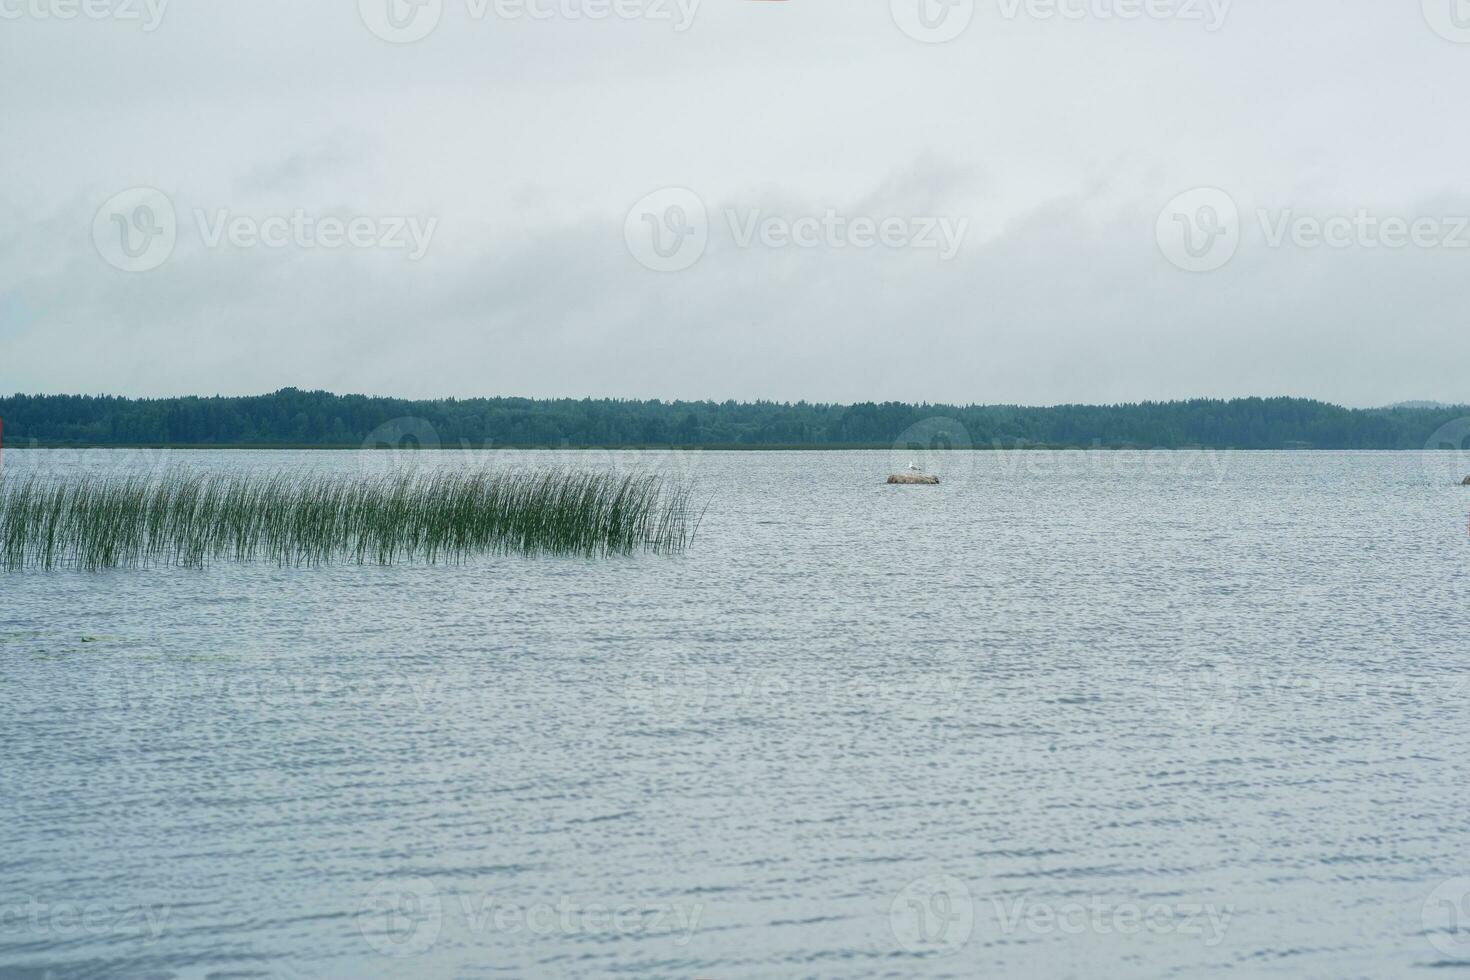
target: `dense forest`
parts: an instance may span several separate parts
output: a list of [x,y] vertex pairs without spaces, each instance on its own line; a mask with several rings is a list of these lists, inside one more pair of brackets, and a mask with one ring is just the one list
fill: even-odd
[[899,444],[1011,449],[1020,446],[1216,448],[1422,449],[1443,424],[1470,414],[1466,407],[1409,407],[1353,410],[1313,400],[1287,398],[1177,401],[1097,406],[962,406],[891,403],[832,404],[492,398],[417,401],[286,389],[260,396],[143,399],[73,395],[18,395],[0,398],[5,445],[365,446],[417,444],[450,448],[504,446],[888,447]]

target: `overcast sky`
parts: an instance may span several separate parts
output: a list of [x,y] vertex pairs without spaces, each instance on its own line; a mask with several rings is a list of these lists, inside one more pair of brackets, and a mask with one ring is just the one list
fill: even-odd
[[1407,399],[1470,401],[1470,125],[1470,3],[1460,0],[1007,0],[587,0],[315,0],[252,0],[0,0],[0,392],[253,393],[289,386],[417,397],[493,395],[1054,403],[1287,393],[1365,406]]

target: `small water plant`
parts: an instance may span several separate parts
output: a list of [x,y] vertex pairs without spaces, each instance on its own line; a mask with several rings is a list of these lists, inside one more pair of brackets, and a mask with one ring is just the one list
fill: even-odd
[[513,553],[603,556],[645,550],[664,553],[682,551],[691,541],[699,518],[691,513],[689,488],[669,485],[659,476],[559,471],[531,472],[438,471],[362,477],[294,472],[216,474],[174,471],[157,476],[135,475],[6,477],[0,484],[0,565],[7,569],[74,567],[91,570],[164,564],[200,567],[217,560],[262,560],[296,566],[332,563],[460,562],[479,554]]

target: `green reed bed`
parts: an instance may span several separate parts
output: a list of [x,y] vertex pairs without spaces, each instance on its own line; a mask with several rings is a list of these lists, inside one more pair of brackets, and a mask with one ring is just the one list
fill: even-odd
[[507,473],[445,471],[362,477],[291,473],[251,474],[170,473],[160,476],[29,477],[0,481],[0,565],[7,569],[70,567],[93,569],[170,564],[199,567],[218,560],[264,560],[286,565],[313,565],[341,561],[362,563],[457,562],[484,553],[599,555],[682,551],[690,542],[699,519],[691,513],[689,489],[667,485],[657,476],[567,472]]

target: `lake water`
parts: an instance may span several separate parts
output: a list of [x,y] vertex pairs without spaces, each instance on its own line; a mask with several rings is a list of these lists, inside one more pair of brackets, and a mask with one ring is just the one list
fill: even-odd
[[885,487],[881,478],[908,461],[886,453],[434,453],[188,452],[6,450],[6,475],[163,467],[579,466],[660,469],[695,482],[709,510],[687,554],[606,559],[494,557],[459,566],[285,568],[221,563],[210,568],[0,573],[0,977],[812,977],[1423,976],[1433,966],[1470,967],[1470,574],[1469,489],[1452,485],[1454,458],[1425,462],[1418,453],[947,453],[919,461],[944,477],[940,487]]

